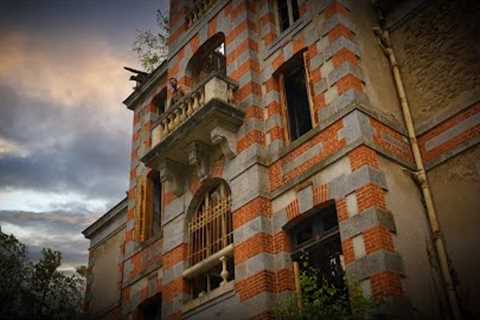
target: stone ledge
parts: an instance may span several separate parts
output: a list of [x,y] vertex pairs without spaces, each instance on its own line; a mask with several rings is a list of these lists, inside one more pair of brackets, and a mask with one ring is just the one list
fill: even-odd
[[426,170],[429,171],[440,165],[445,162],[459,154],[475,146],[480,143],[480,136],[479,136],[472,139],[465,141],[458,145],[454,148],[446,152],[435,159],[426,162],[425,165]]
[[357,214],[345,221],[339,223],[339,227],[342,239],[346,240],[351,238],[376,226],[382,226],[395,233],[396,232],[396,228],[393,216],[390,212],[379,208],[370,208]]
[[182,313],[186,316],[184,317],[189,317],[210,307],[214,304],[220,303],[227,299],[231,298],[235,295],[234,288],[234,281],[230,281],[224,285],[217,288],[205,294],[205,296],[194,299],[185,303],[182,308]]
[[355,281],[361,281],[367,279],[376,274],[386,272],[391,272],[402,275],[404,274],[403,262],[401,256],[397,253],[381,250],[371,254],[360,258],[347,265],[346,268],[347,275],[351,277]]

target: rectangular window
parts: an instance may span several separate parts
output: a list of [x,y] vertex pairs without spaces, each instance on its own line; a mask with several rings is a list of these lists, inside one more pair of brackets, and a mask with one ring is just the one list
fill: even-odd
[[280,32],[282,32],[289,28],[299,17],[299,11],[298,4],[297,0],[277,0],[278,21]]
[[162,114],[165,110],[167,99],[167,94],[166,89],[163,89],[163,90],[153,98],[152,102],[155,108],[155,110],[158,115]]
[[158,172],[152,177],[153,188],[152,186],[152,199],[153,203],[152,222],[152,227],[151,234],[153,235],[158,234],[161,230],[161,223],[162,201],[162,186],[160,181],[160,177]]
[[[325,280],[332,285],[343,290],[345,286],[343,278],[344,274],[343,257],[336,209],[334,203],[324,208],[320,209],[315,208],[309,211],[289,222],[284,228],[289,234],[292,240],[294,252],[293,250],[292,260],[302,262],[308,261],[308,270],[315,272],[319,278]],[[301,262],[299,266],[305,266]]]
[[306,78],[306,71],[304,66],[303,55],[300,53],[286,63],[281,72],[280,79],[280,84],[282,88],[283,105],[286,105],[288,125],[289,137],[291,141],[295,140],[313,128],[309,99],[308,88]]
[[161,231],[161,219],[162,203],[161,199],[162,195],[162,190],[159,173],[155,171],[148,176],[140,177],[137,181],[136,192],[136,202],[135,206],[136,220],[135,236],[136,240],[142,242],[157,234]]

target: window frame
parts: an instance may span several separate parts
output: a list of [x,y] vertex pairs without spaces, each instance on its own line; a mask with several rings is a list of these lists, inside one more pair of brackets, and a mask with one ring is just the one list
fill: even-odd
[[[187,222],[187,244],[188,248],[187,259],[188,268],[183,273],[183,277],[187,278],[190,282],[191,295],[193,299],[200,298],[221,287],[225,284],[233,281],[235,277],[233,255],[233,217],[231,209],[231,193],[226,183],[222,181],[202,192],[197,205],[190,218]],[[212,289],[212,284],[211,271],[219,268],[221,272],[216,274],[216,280],[224,280],[218,283]],[[205,290],[201,290],[202,286],[202,281],[205,281]],[[195,256],[200,252],[200,260]],[[220,217],[220,222],[216,220]],[[205,255],[201,252],[206,251]]]
[[[346,272],[344,260],[344,255],[342,245],[342,241],[340,233],[340,223],[338,219],[338,214],[333,201],[329,201],[321,205],[314,207],[300,216],[298,216],[283,226],[283,230],[287,233],[292,245],[292,250],[291,252],[292,260],[298,263],[298,259],[306,252],[314,251],[326,246],[332,241],[338,241],[337,245],[340,247],[340,254],[337,258],[343,274]],[[312,226],[313,236],[309,239],[301,243],[297,243],[297,233],[301,231],[305,226],[311,224]],[[328,229],[325,229],[325,222],[328,221],[328,214],[334,214],[336,218],[336,225]],[[346,286],[346,283],[341,284]]]
[[298,59],[298,55],[302,55],[301,59],[304,72],[305,90],[307,95],[309,114],[311,122],[311,129],[304,133],[304,134],[293,139],[291,132],[290,123],[290,118],[287,99],[286,95],[285,80],[285,71],[283,70],[278,71],[277,78],[280,96],[280,100],[282,123],[285,129],[284,132],[284,137],[287,145],[291,143],[298,140],[317,126],[317,120],[315,116],[314,105],[311,86],[310,75],[308,68],[307,50],[304,49],[297,53],[288,60],[284,64],[293,59]]
[[[288,25],[284,30],[282,30],[281,25],[279,9],[279,1],[283,1],[281,0],[275,0],[274,3],[274,13],[275,11],[274,17],[275,15],[276,28],[279,35],[283,33],[288,31],[296,22],[300,20],[301,16],[300,15],[300,8],[298,2],[298,0],[282,0],[287,3]],[[292,1],[296,1],[297,5],[298,15],[299,16],[295,19],[293,15],[293,8]]]
[[[136,193],[135,214],[136,218],[135,235],[136,241],[143,243],[150,239],[161,237],[163,233],[161,222],[163,216],[164,204],[163,186],[160,179],[159,181],[160,189],[160,194],[155,194],[155,190],[153,176],[155,174],[160,174],[156,171],[153,171],[148,174],[137,178],[136,185]],[[159,205],[159,220],[158,233],[154,228],[154,216],[155,212],[154,207],[154,197],[158,197]]]

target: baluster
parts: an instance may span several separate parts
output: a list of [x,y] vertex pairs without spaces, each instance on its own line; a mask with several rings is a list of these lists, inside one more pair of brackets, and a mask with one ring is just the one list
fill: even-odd
[[222,270],[220,274],[223,280],[221,283],[222,286],[226,284],[227,284],[228,280],[229,273],[227,269],[227,257],[225,256],[223,256],[218,259],[222,262]]
[[192,108],[193,110],[191,111],[195,112],[198,109],[199,105],[199,98],[197,92],[195,92],[192,94],[193,98],[193,104]]
[[174,119],[174,112],[171,111],[167,118],[168,120],[168,124],[167,129],[168,127],[168,132],[167,132],[168,134],[173,131],[175,126]]
[[174,129],[176,129],[180,123],[179,110],[180,106],[178,104],[177,107],[173,110],[172,114],[174,115]]
[[187,102],[186,106],[187,106],[186,110],[186,114],[187,118],[192,114],[193,110],[192,111],[193,103],[193,98],[191,97],[189,97],[186,102]]

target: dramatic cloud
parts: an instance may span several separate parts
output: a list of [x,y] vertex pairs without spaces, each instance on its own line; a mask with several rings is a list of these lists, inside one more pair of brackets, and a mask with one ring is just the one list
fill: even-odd
[[30,258],[35,260],[39,257],[42,248],[51,248],[62,252],[65,263],[63,268],[70,268],[86,263],[88,256],[88,242],[80,233],[93,219],[92,215],[86,211],[57,211],[34,213],[36,212],[14,211],[0,211],[0,223],[2,226],[2,231],[8,234],[12,233],[21,241],[28,244],[28,251]]
[[121,67],[125,62],[101,42],[92,40],[84,44],[78,41],[75,46],[58,47],[48,43],[33,43],[25,35],[11,34],[0,39],[0,47],[7,49],[0,51],[0,111],[2,115],[0,122],[0,171],[0,192],[9,189],[25,189],[58,192],[68,191],[84,194],[90,197],[121,198],[127,187],[130,122],[130,115],[121,102],[129,93],[130,86]]
[[153,27],[156,9],[166,7],[166,1],[132,0],[105,0],[101,1],[28,1],[0,2],[0,30],[0,164],[0,224],[5,232],[12,233],[28,245],[32,254],[37,256],[41,247],[50,247],[63,252],[66,264],[86,263],[87,243],[80,231],[117,201],[123,198],[128,187],[128,179],[131,130],[131,113],[121,102],[131,91],[130,75],[122,67],[126,65],[135,67],[139,66],[130,47],[137,29]]

